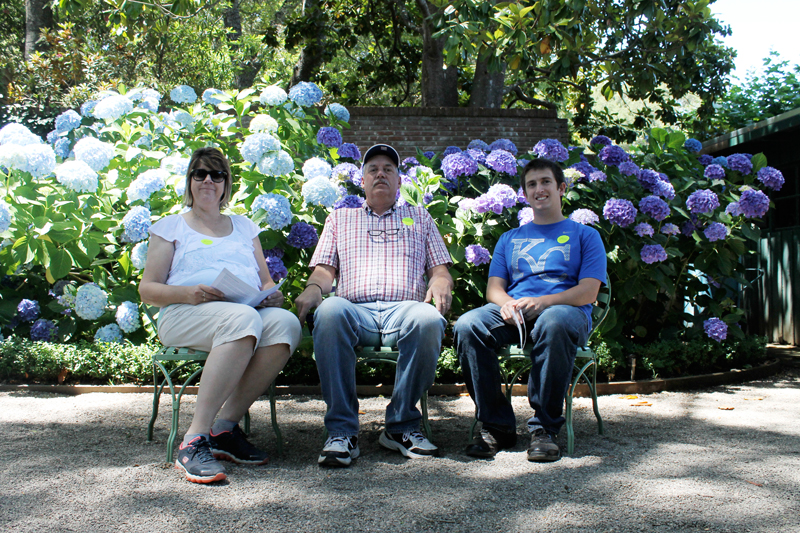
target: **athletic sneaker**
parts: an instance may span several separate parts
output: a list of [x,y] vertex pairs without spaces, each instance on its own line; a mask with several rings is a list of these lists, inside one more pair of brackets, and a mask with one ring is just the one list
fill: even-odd
[[348,437],[329,437],[326,442],[318,459],[318,464],[322,466],[337,467],[346,467],[350,465],[353,459],[358,458],[360,451],[358,447],[358,436],[350,436]]
[[181,443],[175,463],[176,468],[184,471],[187,480],[197,483],[208,483],[226,480],[226,473],[225,468],[213,457],[210,447],[209,441],[202,436],[198,436],[187,444]]
[[439,452],[438,448],[434,445],[418,430],[401,433],[392,434],[384,430],[380,436],[379,441],[380,445],[388,449],[398,451],[404,456],[408,458],[423,458],[427,457],[438,456]]
[[547,462],[556,461],[561,458],[561,451],[552,434],[548,433],[542,428],[537,428],[531,435],[531,441],[527,453],[528,460],[534,462]]
[[267,453],[257,448],[248,441],[244,433],[237,423],[231,431],[222,432],[216,435],[212,432],[210,435],[210,446],[214,457],[218,459],[230,461],[239,464],[245,464],[262,465],[269,462],[269,458]]

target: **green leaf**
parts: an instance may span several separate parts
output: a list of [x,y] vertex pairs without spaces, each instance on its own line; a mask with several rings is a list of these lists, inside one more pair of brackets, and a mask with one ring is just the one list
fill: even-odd
[[70,271],[72,267],[72,260],[68,253],[61,249],[53,249],[49,251],[50,255],[50,272],[54,279],[60,279],[66,276]]
[[757,173],[761,169],[767,166],[767,160],[766,156],[762,153],[758,153],[752,157],[751,162],[753,164],[753,168],[752,172]]

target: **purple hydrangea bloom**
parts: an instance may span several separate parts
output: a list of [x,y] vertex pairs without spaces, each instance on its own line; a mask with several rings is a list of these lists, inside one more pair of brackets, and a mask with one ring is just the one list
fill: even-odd
[[670,209],[667,203],[656,195],[651,195],[642,199],[639,203],[639,210],[643,213],[658,221],[663,221],[670,215]]
[[750,174],[752,172],[753,166],[749,156],[746,154],[734,154],[727,157],[728,169],[739,172],[744,175]]
[[547,159],[552,161],[561,162],[566,161],[569,157],[568,151],[561,142],[555,139],[545,139],[538,142],[533,148],[532,152],[538,156],[536,157]]
[[581,181],[588,181],[591,174],[597,171],[597,169],[587,162],[581,161],[570,166],[569,168],[574,169],[581,173],[584,177]]
[[584,225],[591,225],[599,223],[599,216],[591,210],[582,208],[574,211],[569,215],[569,219]]
[[489,145],[488,151],[492,151],[497,149],[501,149],[511,153],[512,155],[516,156],[518,152],[516,145],[508,139],[498,139]]
[[483,151],[490,151],[489,145],[485,142],[478,139],[470,141],[467,147],[469,149],[477,149]]
[[609,145],[600,150],[598,157],[605,165],[618,166],[622,163],[629,160],[628,154],[621,148],[619,146]]
[[701,165],[706,166],[707,166],[713,162],[713,157],[707,154],[704,154],[698,157],[698,161]]
[[704,235],[712,242],[720,240],[724,240],[728,234],[728,228],[724,224],[717,222],[712,222],[704,231]]
[[460,177],[465,176],[470,176],[474,174],[478,171],[478,163],[471,158],[459,152],[459,153],[447,155],[444,159],[441,166],[444,175],[448,180],[455,181]]
[[32,341],[38,341],[51,342],[55,340],[58,334],[58,327],[54,322],[46,319],[38,319],[32,326],[30,330],[30,336]]
[[685,221],[682,225],[680,230],[681,234],[687,237],[690,237],[698,227],[694,221]]
[[341,163],[332,168],[331,174],[331,179],[344,181],[348,182],[352,182],[354,177],[359,171],[358,167],[351,163]]
[[454,146],[449,146],[444,150],[443,155],[444,159],[445,158],[450,155],[455,154],[459,154],[463,151],[458,147]]
[[517,216],[520,226],[532,222],[534,219],[534,213],[531,207],[526,207],[519,211]]
[[529,205],[529,202],[528,202],[523,189],[521,186],[518,190],[517,195],[517,202],[522,204],[525,205]]
[[359,196],[355,195],[347,195],[336,201],[334,205],[334,209],[347,208],[359,208],[363,206],[365,199]]
[[637,179],[640,185],[646,190],[653,193],[657,190],[658,183],[661,179],[658,172],[648,169],[642,169],[637,175]]
[[517,174],[517,166],[515,157],[511,153],[501,149],[495,149],[485,159],[485,165],[490,168],[498,172],[502,172],[514,176]]
[[725,210],[726,213],[732,216],[738,216],[742,214],[742,212],[740,208],[739,207],[739,203],[737,202],[733,202],[729,203]]
[[340,158],[348,158],[356,161],[360,161],[362,157],[360,151],[356,145],[352,143],[342,143],[338,150],[338,154]]
[[741,214],[749,218],[759,218],[765,215],[769,207],[769,198],[761,191],[753,189],[746,189],[742,194],[738,203],[738,208]]
[[675,193],[674,186],[667,180],[659,180],[655,185],[655,190],[652,192],[657,195],[665,198],[671,200],[675,198]]
[[715,164],[709,164],[706,168],[704,172],[704,177],[708,179],[725,179],[725,171],[723,167],[719,165]]
[[651,237],[654,235],[654,228],[648,223],[643,222],[638,224],[634,228],[634,232],[640,237],[648,236]]
[[713,157],[712,162],[713,164],[717,164],[725,168],[729,168],[728,166],[728,162],[727,157],[723,156]]
[[718,342],[725,340],[727,336],[728,327],[726,323],[717,317],[713,317],[704,321],[703,324],[704,331],[708,337]]
[[599,170],[594,172],[590,173],[588,177],[590,182],[594,182],[599,181],[603,182],[607,181],[607,177],[605,173]]
[[467,261],[475,265],[486,264],[490,262],[490,255],[488,250],[482,246],[478,245],[469,245],[466,249],[465,256]]
[[707,189],[701,189],[692,193],[687,199],[686,204],[691,213],[697,214],[713,212],[720,204],[717,196],[714,192]]
[[702,148],[702,143],[694,138],[688,138],[684,144],[684,148],[691,153],[695,153],[699,152]]
[[318,131],[316,138],[318,143],[330,147],[339,148],[342,144],[342,136],[338,129],[333,127],[321,127]]
[[605,203],[603,211],[604,218],[613,224],[618,225],[622,227],[626,227],[634,222],[637,212],[633,204],[629,200],[612,198]]
[[278,258],[282,259],[285,252],[280,248],[272,248],[263,250],[263,254],[265,258],[273,257],[274,258]]
[[781,171],[769,166],[766,166],[758,171],[757,175],[757,179],[762,182],[765,186],[777,191],[781,189],[785,181]]
[[652,245],[644,245],[640,253],[640,257],[645,263],[650,264],[667,260],[667,256],[666,252],[662,246],[658,244]]
[[590,140],[589,145],[611,146],[613,144],[612,140],[608,137],[604,135],[597,135]]
[[425,151],[423,154],[426,159],[431,160],[436,156],[435,152],[431,151]]
[[484,194],[475,199],[472,210],[478,213],[483,213],[491,211],[497,214],[501,214],[504,208],[509,208],[515,206],[517,202],[516,198],[516,194],[510,186],[502,184],[495,184]]
[[265,256],[265,259],[271,279],[277,283],[282,279],[288,277],[288,271],[281,258],[277,257]]
[[631,176],[636,175],[639,171],[639,167],[634,163],[630,161],[624,161],[619,166],[619,170],[622,175],[627,176]]
[[678,235],[680,232],[680,230],[676,224],[668,223],[663,225],[661,229],[661,233],[667,235]]
[[296,248],[303,249],[311,247],[316,245],[318,241],[318,237],[316,229],[310,224],[301,221],[292,225],[289,235],[287,237],[287,244]]
[[18,315],[22,321],[26,321],[27,322],[35,320],[40,314],[40,307],[37,300],[22,299],[18,305],[17,308]]
[[487,155],[481,150],[472,148],[464,151],[465,154],[480,164],[486,164]]
[[407,172],[409,169],[420,165],[419,161],[414,157],[407,157],[401,162],[400,167],[400,171]]

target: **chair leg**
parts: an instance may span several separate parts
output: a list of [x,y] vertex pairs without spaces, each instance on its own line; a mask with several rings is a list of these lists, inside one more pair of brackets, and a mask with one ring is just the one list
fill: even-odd
[[432,440],[432,434],[428,418],[428,411],[427,404],[428,394],[426,390],[421,397],[420,402],[422,413],[422,423],[423,429],[428,440]]
[[163,383],[159,384],[158,380],[157,369],[158,368],[154,363],[153,368],[153,381],[154,393],[152,413],[147,432],[147,441],[150,442],[153,440],[154,425],[157,418],[159,407],[160,394],[163,388]]
[[572,455],[574,451],[574,443],[573,412],[573,393],[577,382],[579,378],[575,379],[570,386],[565,398],[566,407],[565,412],[565,424],[567,432],[567,454]]
[[180,402],[183,394],[187,386],[194,382],[195,378],[203,372],[203,367],[200,367],[187,379],[176,394],[171,379],[167,379],[172,397],[172,421],[170,433],[167,443],[167,463],[172,462],[174,446],[178,431],[180,411]]
[[248,409],[245,414],[243,418],[243,422],[244,426],[243,431],[248,438],[250,435],[250,425],[251,419],[250,414]]
[[597,420],[598,426],[598,432],[600,435],[604,435],[604,430],[603,421],[600,414],[598,404],[596,390],[597,365],[596,360],[593,365],[593,372],[591,382],[587,380],[590,390],[592,397],[593,406],[593,410]]
[[271,421],[276,440],[276,446],[279,457],[283,454],[283,443],[282,434],[277,421],[276,398],[276,389],[275,382],[273,382],[270,387],[270,399]]
[[475,437],[475,433],[476,427],[478,423],[477,414],[477,408],[476,411],[475,416],[470,427],[470,441],[474,439]]

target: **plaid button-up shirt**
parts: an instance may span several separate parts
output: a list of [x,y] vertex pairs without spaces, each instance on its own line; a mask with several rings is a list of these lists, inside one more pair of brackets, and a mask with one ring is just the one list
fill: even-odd
[[423,301],[427,290],[425,271],[442,264],[453,265],[449,253],[433,219],[424,207],[396,206],[380,216],[376,215],[366,204],[361,208],[341,208],[334,211],[328,216],[322,234],[310,263],[312,269],[318,264],[330,265],[337,270],[336,295],[357,303],[381,301],[391,302],[412,300]]

